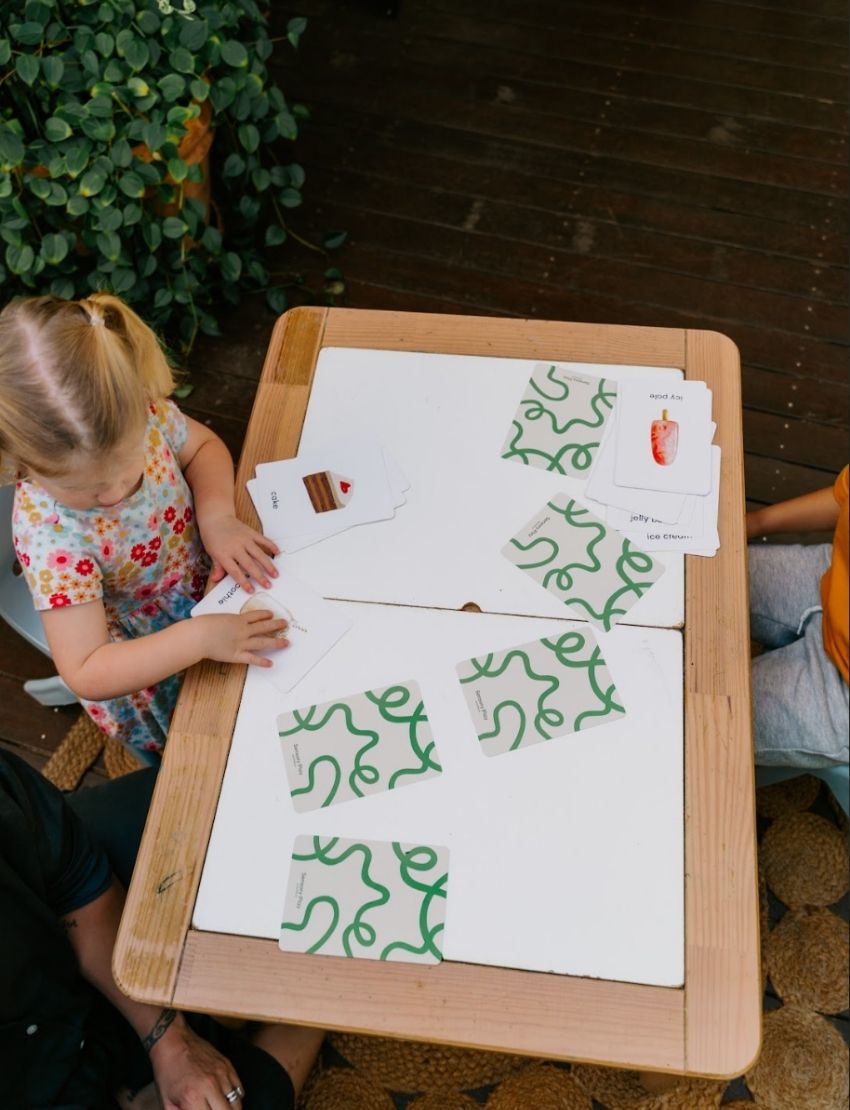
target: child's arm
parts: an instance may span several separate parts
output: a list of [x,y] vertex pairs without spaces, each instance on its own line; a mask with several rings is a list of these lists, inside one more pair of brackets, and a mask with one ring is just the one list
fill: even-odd
[[210,580],[215,583],[229,573],[248,593],[254,590],[248,578],[253,578],[268,589],[270,578],[278,575],[270,556],[278,553],[278,547],[270,540],[237,518],[235,511],[233,462],[225,444],[213,431],[189,417],[185,417],[188,428],[188,438],[177,459],[193,494],[195,511],[202,542],[213,563]]
[[228,662],[270,667],[273,663],[256,652],[286,648],[288,641],[282,636],[287,621],[273,618],[272,612],[259,610],[242,614],[214,614],[178,621],[165,629],[125,641],[111,641],[103,604],[100,600],[42,612],[41,616],[51,653],[60,675],[76,695],[87,700],[100,701],[129,694],[149,687],[205,658]]
[[783,532],[805,532],[828,531],[834,528],[838,518],[839,507],[834,495],[833,485],[805,495],[754,510],[746,514],[747,538],[752,539],[765,535]]

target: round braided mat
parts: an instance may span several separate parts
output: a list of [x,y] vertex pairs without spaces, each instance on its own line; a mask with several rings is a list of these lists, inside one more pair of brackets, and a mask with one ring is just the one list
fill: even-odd
[[538,1064],[504,1079],[486,1101],[487,1110],[576,1110],[593,1110],[590,1097],[577,1083],[569,1071],[550,1064]]
[[836,1015],[850,1007],[850,928],[847,923],[826,908],[804,907],[786,913],[770,934],[767,943],[767,965],[771,981],[778,995],[786,1002],[796,1002],[814,1010]]
[[848,846],[839,829],[827,819],[810,812],[790,814],[779,818],[765,831],[760,848],[760,854],[768,886],[781,901],[791,909],[806,905],[826,906],[835,902],[848,890]]
[[480,1103],[466,1094],[454,1092],[443,1092],[436,1094],[428,1094],[414,1099],[409,1105],[409,1110],[480,1110]]
[[430,1044],[333,1032],[328,1038],[335,1050],[348,1062],[373,1081],[391,1090],[401,1092],[422,1092],[463,1091],[497,1083],[506,1076],[528,1066],[528,1057],[485,1052]]
[[322,1070],[314,1071],[298,1102],[298,1110],[395,1110],[395,1104],[390,1095],[352,1068],[329,1068]]
[[793,1004],[765,1014],[762,1051],[758,1062],[746,1075],[746,1082],[758,1105],[770,1110],[846,1110],[850,1096],[850,1060],[847,1046],[839,1033],[821,1016]]
[[759,937],[762,987],[765,987],[768,975],[767,960],[767,951],[769,931],[769,905],[766,879],[760,859],[758,865],[759,922]]
[[113,779],[140,769],[144,766],[129,749],[110,737],[106,739],[104,747],[104,763],[108,776]]
[[578,1084],[595,1100],[609,1110],[713,1110],[720,1106],[726,1084],[709,1080],[689,1079],[673,1080],[674,1085],[659,1093],[653,1093],[643,1083],[638,1072],[597,1067],[586,1065],[574,1065],[572,1072]]
[[756,805],[758,816],[769,819],[775,819],[786,814],[808,810],[817,797],[820,789],[820,780],[809,774],[802,774],[794,778],[777,783],[759,787],[756,792]]
[[69,730],[42,770],[42,774],[59,789],[67,791],[73,790],[97,759],[107,738],[88,715],[83,712]]

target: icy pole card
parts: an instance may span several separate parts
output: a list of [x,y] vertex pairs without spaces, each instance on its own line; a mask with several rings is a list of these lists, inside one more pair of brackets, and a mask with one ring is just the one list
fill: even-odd
[[613,408],[617,394],[617,384],[610,380],[578,374],[566,367],[548,363],[538,363],[535,367],[521,399],[502,449],[502,457],[565,475],[583,476],[590,470],[607,419]]
[[592,632],[572,631],[466,661],[456,668],[484,755],[493,756],[581,731],[619,719],[625,712],[601,651]]
[[[666,522],[676,522],[682,513],[686,498],[686,494],[644,490],[615,485],[614,478],[618,418],[615,411],[607,422],[595,464],[586,484],[584,492],[586,497],[602,504],[633,512],[640,512]],[[617,526],[610,514],[608,519]]]
[[283,951],[381,960],[434,964],[442,959],[442,935],[444,930],[449,853],[447,848],[418,844],[366,840],[360,841],[324,836],[300,836],[295,838],[278,945]]
[[656,380],[632,380],[621,383],[619,395],[614,480],[618,485],[653,490],[704,495],[709,492],[711,483],[711,393],[702,382],[679,381],[670,385]]
[[297,812],[305,812],[424,781],[442,772],[418,683],[410,681],[279,714],[277,724],[293,806]]
[[501,551],[516,566],[527,573],[571,609],[579,619],[586,619],[607,631],[641,598],[664,571],[663,565],[565,494],[554,497]]
[[282,651],[263,653],[272,660],[273,667],[261,673],[282,692],[290,691],[353,624],[337,607],[319,596],[282,568],[280,561],[275,560],[281,575],[272,581],[269,590],[259,589],[249,594],[228,575],[191,611],[192,618],[212,613],[238,613],[250,610],[270,610],[275,616],[288,622],[285,634],[290,645]]

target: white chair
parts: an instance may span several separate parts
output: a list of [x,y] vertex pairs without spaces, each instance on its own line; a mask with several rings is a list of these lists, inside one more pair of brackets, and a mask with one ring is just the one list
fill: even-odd
[[[32,603],[28,588],[14,550],[11,527],[11,517],[14,486],[0,487],[0,616],[20,635],[44,654],[50,655],[40,618]],[[53,706],[72,704],[78,700],[59,675],[43,679],[34,679],[24,682],[24,690],[42,705]]]

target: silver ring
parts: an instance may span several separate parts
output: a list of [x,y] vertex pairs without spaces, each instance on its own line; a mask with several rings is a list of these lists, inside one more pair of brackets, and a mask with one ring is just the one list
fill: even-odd
[[243,1096],[244,1092],[240,1086],[236,1086],[224,1095],[225,1098],[228,1103],[233,1104]]

